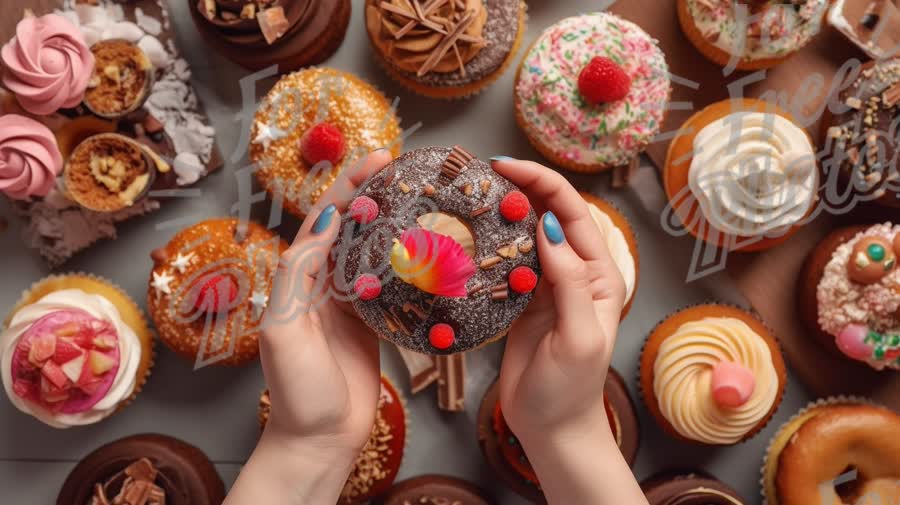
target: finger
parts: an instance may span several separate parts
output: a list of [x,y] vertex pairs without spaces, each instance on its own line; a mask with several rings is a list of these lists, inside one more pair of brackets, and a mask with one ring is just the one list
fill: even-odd
[[586,264],[573,249],[567,239],[567,235],[559,221],[552,212],[548,211],[542,217],[537,233],[538,253],[543,273],[542,281],[548,283],[552,290],[557,313],[556,331],[553,344],[563,358],[577,358],[581,356],[592,355],[602,348],[603,341],[591,291],[591,278]]
[[[345,210],[359,187],[366,181],[377,173],[393,159],[389,149],[379,149],[368,154],[351,165],[344,168],[340,174],[314,205],[309,214],[312,215],[331,204],[335,205],[341,211]],[[311,226],[306,223],[307,219],[304,223],[304,227]]]
[[587,205],[576,189],[559,173],[535,162],[520,160],[492,160],[492,166],[497,173],[503,176],[522,189],[532,202],[546,206],[546,210],[552,211],[568,234],[571,246],[583,260],[609,259],[609,252],[600,244],[604,244],[603,237],[590,214]]

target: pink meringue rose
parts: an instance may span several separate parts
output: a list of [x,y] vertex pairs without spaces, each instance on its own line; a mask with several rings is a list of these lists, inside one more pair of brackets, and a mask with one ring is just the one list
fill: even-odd
[[45,196],[54,185],[63,168],[63,161],[53,133],[44,125],[32,119],[17,114],[8,114],[0,117],[0,191],[6,193],[10,198],[23,200],[33,196]]
[[63,107],[76,107],[82,100],[88,83],[94,69],[94,57],[77,27],[65,18],[54,13],[39,17],[26,17],[18,23],[15,37],[3,47],[0,56],[6,69],[3,78],[4,85],[15,94],[22,107],[32,114],[43,115],[50,114]]

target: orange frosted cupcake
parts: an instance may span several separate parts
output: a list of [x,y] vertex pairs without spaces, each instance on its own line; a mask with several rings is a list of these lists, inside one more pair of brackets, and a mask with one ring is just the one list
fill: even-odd
[[352,168],[370,152],[382,148],[389,149],[395,158],[403,150],[399,121],[386,97],[369,84],[352,74],[329,68],[309,68],[283,76],[262,101],[257,111],[251,133],[250,160],[258,167],[254,175],[272,199],[282,195],[284,208],[301,219],[344,169]]
[[33,285],[23,296],[6,321],[6,328],[0,337],[0,370],[7,395],[16,408],[55,428],[65,428],[96,423],[116,412],[130,402],[143,387],[154,361],[153,336],[140,309],[121,289],[107,281],[83,273],[49,277]]
[[636,236],[627,218],[613,205],[604,199],[582,192],[582,196],[588,205],[592,217],[600,229],[613,260],[622,275],[626,288],[625,304],[620,318],[624,319],[632,306],[639,276],[639,257]]
[[665,190],[672,209],[690,233],[717,247],[742,251],[758,251],[778,245],[794,233],[814,209],[818,198],[819,175],[814,146],[807,132],[795,124],[790,115],[773,104],[755,99],[736,99],[720,101],[696,113],[684,123],[679,134],[670,144],[663,174]]
[[716,304],[704,304],[681,310],[657,325],[646,342],[640,360],[640,383],[645,404],[663,428],[678,439],[705,445],[732,445],[751,438],[766,425],[777,409],[782,397],[787,378],[785,365],[777,342],[766,326],[754,316],[738,308]]

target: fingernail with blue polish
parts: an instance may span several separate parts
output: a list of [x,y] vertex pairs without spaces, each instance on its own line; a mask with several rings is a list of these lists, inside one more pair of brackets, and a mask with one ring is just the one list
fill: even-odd
[[550,242],[553,244],[560,244],[565,240],[565,236],[559,221],[555,215],[550,210],[543,215],[542,223],[545,234]]
[[326,230],[329,226],[336,211],[336,207],[334,204],[330,204],[320,213],[313,226],[312,231],[314,234],[318,234]]
[[490,158],[491,161],[510,161],[514,159],[510,157],[503,155],[498,155]]

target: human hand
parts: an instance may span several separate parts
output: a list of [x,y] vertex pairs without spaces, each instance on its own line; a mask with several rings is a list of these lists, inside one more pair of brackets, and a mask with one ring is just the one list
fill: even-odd
[[264,317],[260,351],[263,369],[271,400],[271,412],[260,442],[229,496],[227,504],[260,503],[264,495],[272,503],[334,504],[356,459],[369,437],[374,424],[380,390],[379,339],[358,317],[349,303],[336,299],[328,257],[341,225],[340,211],[346,208],[358,186],[385,166],[392,159],[388,150],[372,152],[359,166],[346,169],[319,200],[303,224],[290,248],[283,254],[273,286],[270,303]]

